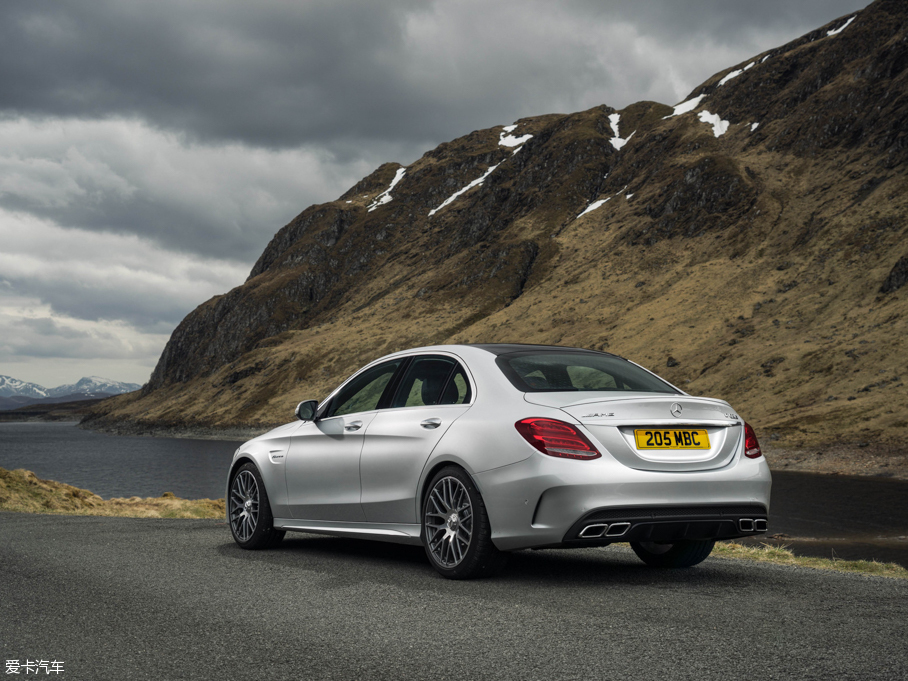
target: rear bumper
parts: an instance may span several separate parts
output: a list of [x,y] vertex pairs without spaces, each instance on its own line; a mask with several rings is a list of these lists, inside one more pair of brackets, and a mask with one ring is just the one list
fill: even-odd
[[[474,475],[484,500],[492,527],[492,541],[501,551],[554,546],[589,546],[626,541],[677,541],[683,539],[724,539],[758,534],[756,520],[766,521],[770,502],[771,474],[764,458],[747,459],[739,453],[723,468],[704,471],[663,472],[632,469],[606,454],[594,461],[573,461],[536,453],[523,461]],[[593,523],[610,526],[600,537],[579,537],[584,528]],[[754,520],[754,532],[742,529],[741,520]],[[619,523],[629,523],[618,536],[612,528]]]
[[767,531],[767,509],[759,504],[745,505],[734,505],[690,506],[686,507],[664,506],[645,508],[615,508],[599,509],[587,514],[573,525],[563,538],[564,546],[595,546],[620,541],[672,542],[686,540],[710,540],[731,539],[762,534]]

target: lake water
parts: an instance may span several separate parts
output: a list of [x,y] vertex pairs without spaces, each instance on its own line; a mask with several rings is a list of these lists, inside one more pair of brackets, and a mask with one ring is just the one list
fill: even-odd
[[73,422],[0,422],[0,466],[9,470],[20,468],[32,471],[40,478],[54,480],[92,491],[104,498],[138,496],[142,497],[159,496],[168,491],[182,498],[224,498],[227,474],[232,457],[240,442],[143,437],[116,436],[80,429]]
[[[19,468],[29,469],[41,478],[55,480],[93,491],[103,497],[158,496],[169,491],[182,498],[221,498],[225,495],[226,477],[231,458],[240,442],[103,435],[77,428],[74,423],[21,422],[0,424],[0,466],[9,470]],[[896,562],[908,567],[908,481],[789,472],[774,472],[769,535],[783,533],[791,537],[771,541],[791,547],[797,554],[848,559],[873,559]]]

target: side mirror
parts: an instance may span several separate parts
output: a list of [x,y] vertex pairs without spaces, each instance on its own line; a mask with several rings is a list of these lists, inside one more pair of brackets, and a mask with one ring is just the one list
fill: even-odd
[[295,414],[299,420],[306,421],[310,421],[314,420],[319,404],[317,400],[307,400],[299,403],[295,411]]

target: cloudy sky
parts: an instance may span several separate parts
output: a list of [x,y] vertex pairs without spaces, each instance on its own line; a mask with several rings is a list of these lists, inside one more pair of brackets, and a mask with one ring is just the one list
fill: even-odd
[[604,103],[619,108],[644,98],[674,105],[711,74],[864,6],[867,0],[648,0],[630,1],[438,0],[257,0],[78,0],[4,0],[0,5],[0,374],[53,387],[91,374],[138,383],[146,381],[173,328],[198,304],[241,283],[274,232],[310,204],[332,200],[384,161],[410,162],[438,144],[477,129],[506,124],[526,115],[576,111]]

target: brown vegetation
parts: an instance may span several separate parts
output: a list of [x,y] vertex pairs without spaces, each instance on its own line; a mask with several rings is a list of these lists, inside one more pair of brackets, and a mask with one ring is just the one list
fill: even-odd
[[853,561],[797,556],[785,547],[777,547],[766,544],[756,546],[739,544],[734,542],[718,542],[712,555],[721,558],[751,560],[776,564],[844,572],[853,572],[895,578],[908,579],[908,569],[897,564],[863,560]]
[[0,467],[0,510],[35,513],[53,513],[73,515],[109,516],[141,518],[225,518],[225,499],[212,500],[208,499],[192,500],[181,499],[168,492],[157,498],[116,498],[105,500],[92,492],[59,482],[40,479],[32,472],[21,469],[9,471]]

